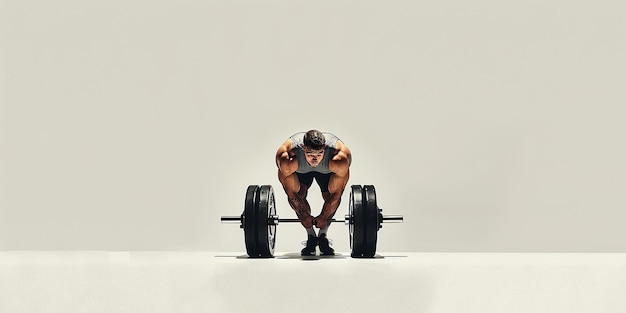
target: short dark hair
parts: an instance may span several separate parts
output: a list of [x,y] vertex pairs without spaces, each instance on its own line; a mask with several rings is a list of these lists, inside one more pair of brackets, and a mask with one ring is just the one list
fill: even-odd
[[318,130],[313,129],[305,133],[303,142],[305,146],[315,150],[322,149],[325,145],[325,138],[323,134],[323,133]]

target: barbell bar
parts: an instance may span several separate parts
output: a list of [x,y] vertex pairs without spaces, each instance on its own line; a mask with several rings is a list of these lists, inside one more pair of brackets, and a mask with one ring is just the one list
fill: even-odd
[[[274,223],[277,225],[280,223],[298,223],[301,221],[296,218],[280,218],[277,216],[269,216],[268,219],[268,223]],[[382,220],[383,223],[403,223],[403,215],[383,215]],[[242,216],[221,216],[221,223],[228,224],[240,224],[242,220]],[[343,222],[347,226],[350,222],[350,216],[346,214],[344,219],[338,220],[333,218],[328,221],[332,222]]]

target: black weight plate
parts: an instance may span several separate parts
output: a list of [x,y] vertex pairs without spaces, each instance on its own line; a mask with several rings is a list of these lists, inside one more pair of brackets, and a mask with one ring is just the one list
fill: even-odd
[[257,209],[257,248],[259,257],[273,257],[275,244],[276,225],[269,223],[269,218],[276,214],[274,194],[272,186],[268,185],[262,185],[258,191],[258,200],[259,198]]
[[376,254],[377,234],[380,224],[378,207],[377,205],[375,189],[373,185],[365,185],[363,188],[363,204],[366,222],[365,233],[365,244],[363,254],[364,257],[372,257]]
[[365,246],[365,229],[366,223],[362,200],[363,200],[362,189],[361,185],[352,185],[349,200],[349,217],[350,215],[349,227],[351,254],[352,257],[362,257]]
[[257,213],[258,199],[257,195],[260,188],[258,185],[249,185],[246,192],[244,210],[242,215],[243,221],[242,221],[244,232],[244,237],[247,255],[251,257],[258,257],[259,253],[259,249],[257,239],[258,220]]

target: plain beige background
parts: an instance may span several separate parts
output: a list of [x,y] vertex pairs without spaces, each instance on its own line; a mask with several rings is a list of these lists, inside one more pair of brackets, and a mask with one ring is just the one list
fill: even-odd
[[[380,234],[379,251],[626,252],[625,199],[626,176],[624,134],[626,51],[626,5],[621,1],[308,1],[145,1],[32,1],[0,0],[0,249],[167,250],[244,251],[242,231],[235,226],[219,224],[219,215],[240,215],[247,184],[274,184],[280,217],[293,217],[278,182],[272,154],[291,133],[312,128],[334,132],[354,151],[351,184],[375,184],[384,213],[405,215],[405,224],[385,226]],[[305,233],[296,225],[280,225],[277,250],[298,251]],[[338,250],[348,251],[347,231],[338,226],[330,230]],[[314,212],[322,205],[317,192],[311,191]],[[347,211],[344,200],[339,215]]]

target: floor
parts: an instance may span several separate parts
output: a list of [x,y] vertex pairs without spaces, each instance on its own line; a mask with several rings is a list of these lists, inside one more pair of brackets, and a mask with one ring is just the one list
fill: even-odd
[[333,257],[302,258],[296,253],[277,253],[274,259],[249,259],[238,253],[195,252],[19,251],[0,252],[0,312],[63,312],[169,313],[200,312],[493,312],[571,313],[626,312],[626,254],[531,254],[509,253],[381,253],[374,259],[352,259],[345,252]]

